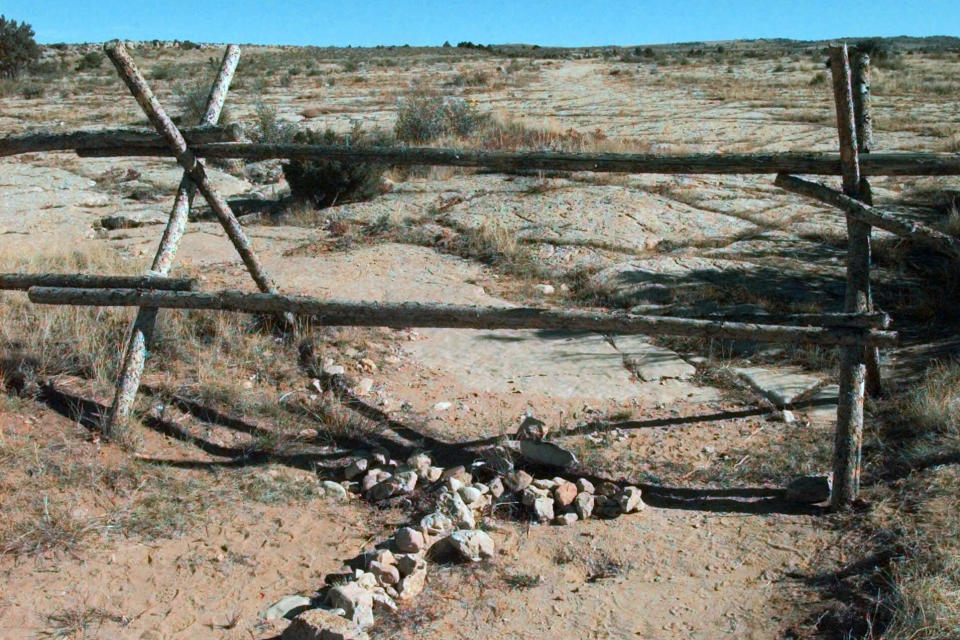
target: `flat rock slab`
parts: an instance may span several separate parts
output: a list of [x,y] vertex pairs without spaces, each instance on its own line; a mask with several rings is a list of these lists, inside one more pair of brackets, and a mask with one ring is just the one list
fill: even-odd
[[[677,380],[665,386],[658,383],[669,378],[685,379],[694,369],[669,350],[649,345],[639,336],[619,338],[621,349],[600,335],[569,331],[436,329],[417,329],[419,339],[404,343],[404,349],[426,369],[443,372],[465,389],[502,394],[530,393],[558,398],[583,398],[623,402],[638,398],[660,401],[684,397],[701,397],[703,389]],[[425,247],[386,243],[342,253],[330,253],[315,257],[264,257],[268,267],[286,292],[353,300],[437,302],[474,305],[514,306],[508,301],[489,295],[482,287],[472,283],[485,275],[477,263],[441,254]],[[640,383],[625,363],[625,356],[633,359]],[[280,234],[282,227],[269,229],[272,234]],[[190,252],[190,242],[185,241],[185,249]]]
[[809,392],[822,382],[820,377],[788,370],[776,370],[760,367],[749,367],[747,368],[734,368],[735,373],[752,388],[767,398],[778,407],[782,408],[792,403],[804,394]]
[[696,373],[696,368],[684,360],[676,353],[668,349],[651,344],[641,336],[614,336],[613,341],[616,349],[622,354],[624,365],[642,381],[657,381],[667,379],[687,380]]
[[812,420],[819,420],[828,421],[835,420],[839,396],[839,386],[836,384],[830,384],[821,388],[808,398],[801,402],[801,410]]

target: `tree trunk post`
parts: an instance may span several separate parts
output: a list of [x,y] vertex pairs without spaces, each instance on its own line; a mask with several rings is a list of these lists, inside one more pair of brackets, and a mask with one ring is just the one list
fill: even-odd
[[153,125],[166,141],[177,160],[205,198],[235,247],[259,289],[264,292],[275,292],[276,288],[272,279],[262,266],[242,228],[227,203],[209,180],[202,164],[187,145],[181,133],[165,112],[121,42],[115,41],[105,45],[104,50]]
[[[104,426],[105,433],[112,434],[123,428],[122,424],[130,415],[138,390],[155,324],[158,310],[152,307],[140,308],[130,328],[126,349],[119,369],[114,398]],[[175,199],[173,207],[148,274],[155,276],[165,276],[169,273],[188,219],[196,188],[187,171],[184,171]],[[240,58],[240,48],[235,45],[229,45],[224,55],[217,78],[211,87],[201,125],[213,125],[218,122],[230,84]]]
[[[856,47],[853,51],[852,66],[852,86],[858,150],[860,156],[870,153],[873,147],[873,132],[870,89],[870,55]],[[880,370],[880,359],[879,348],[867,346],[865,354],[866,374],[866,392],[874,398],[882,393],[882,380]],[[868,177],[861,175],[859,190],[859,198],[868,205],[872,205],[872,191]],[[872,292],[869,309],[873,309]]]
[[[859,490],[862,433],[864,412],[865,371],[864,344],[843,347],[839,386],[839,399],[835,440],[831,504],[834,509],[849,507]],[[850,67],[847,45],[829,47],[836,108],[844,194],[857,199],[860,193],[860,171]],[[869,311],[870,299],[869,267],[870,255],[870,226],[847,215],[848,242],[846,291],[844,311],[850,313]]]

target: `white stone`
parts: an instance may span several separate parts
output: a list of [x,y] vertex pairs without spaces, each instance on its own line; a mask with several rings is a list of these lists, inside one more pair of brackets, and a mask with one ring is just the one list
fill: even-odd
[[292,618],[302,611],[312,606],[311,599],[300,595],[288,595],[278,601],[265,610],[262,617],[266,620],[276,620],[284,618]]
[[325,494],[328,498],[339,499],[347,498],[347,490],[339,483],[329,480],[321,481],[321,485],[324,490]]
[[494,542],[487,533],[481,530],[456,530],[447,539],[451,547],[462,557],[467,560],[475,562],[485,558],[493,557],[494,553]]
[[554,519],[554,502],[552,498],[548,497],[537,497],[533,503],[532,508],[534,515],[539,522],[549,522]]

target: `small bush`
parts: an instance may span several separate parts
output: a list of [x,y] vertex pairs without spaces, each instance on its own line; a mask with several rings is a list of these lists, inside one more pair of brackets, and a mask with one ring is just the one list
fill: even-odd
[[292,141],[297,132],[295,126],[280,119],[276,109],[261,102],[256,107],[257,118],[253,126],[253,130],[250,135],[254,142],[266,144],[273,144],[288,143]]
[[167,80],[175,78],[177,74],[177,68],[173,63],[165,62],[153,66],[150,72],[151,79],[158,80]]
[[402,142],[422,143],[448,136],[467,137],[483,126],[488,119],[463,99],[417,94],[400,100],[395,131],[396,138]]
[[24,22],[19,23],[14,20],[9,20],[0,14],[0,77],[15,78],[40,59],[40,50],[34,38],[34,32],[31,26]]
[[[325,160],[293,161],[283,164],[283,172],[295,199],[308,202],[318,208],[325,208],[335,204],[370,200],[380,193],[380,185],[385,166],[349,161]],[[298,132],[293,139],[294,143],[345,146],[372,146],[386,142],[382,136],[364,134],[358,125],[350,134],[340,135],[328,129],[322,133],[310,130]]]
[[[191,85],[182,85],[177,88],[175,96],[181,111],[180,122],[181,126],[196,126],[200,124],[205,113],[210,90],[207,81],[200,80]],[[218,123],[225,123],[232,121],[232,115],[228,105],[224,103]]]
[[29,82],[21,84],[20,88],[20,95],[25,99],[35,99],[43,97],[45,93],[45,89],[44,85],[34,82]]
[[82,56],[75,68],[76,71],[83,71],[99,69],[101,66],[104,59],[104,55],[96,51],[90,51]]

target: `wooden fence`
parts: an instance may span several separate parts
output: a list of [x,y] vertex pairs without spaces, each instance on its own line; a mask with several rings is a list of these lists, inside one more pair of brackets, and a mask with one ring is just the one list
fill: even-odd
[[[329,325],[408,327],[576,329],[604,333],[639,333],[651,335],[690,335],[771,342],[838,345],[843,351],[834,453],[832,505],[837,509],[850,504],[858,491],[865,391],[879,392],[879,347],[895,346],[898,334],[888,330],[889,317],[873,309],[869,280],[871,227],[876,226],[960,259],[960,242],[932,228],[871,206],[868,175],[960,175],[960,155],[925,153],[872,154],[868,54],[855,52],[852,66],[846,44],[829,48],[839,135],[839,153],[687,154],[682,155],[489,152],[430,148],[352,148],[287,144],[271,145],[236,142],[236,130],[215,126],[241,52],[229,45],[210,93],[201,127],[180,131],[170,119],[121,43],[106,43],[104,49],[157,132],[137,131],[79,132],[61,135],[40,134],[0,138],[0,156],[27,152],[71,149],[81,156],[174,156],[183,169],[183,178],[151,268],[142,278],[64,274],[0,274],[0,288],[26,289],[31,301],[42,304],[114,306],[135,306],[140,309],[128,336],[113,403],[103,428],[107,434],[130,415],[158,308],[214,309],[254,313],[275,313],[292,328],[295,315],[307,315]],[[321,158],[392,165],[443,165],[501,170],[567,170],[601,172],[709,174],[778,174],[775,183],[785,189],[836,206],[846,213],[848,236],[846,293],[843,313],[779,315],[761,314],[733,319],[697,319],[535,308],[502,308],[406,303],[345,302],[279,294],[230,208],[205,173],[203,157],[261,159],[276,158],[298,159]],[[227,233],[261,293],[194,291],[193,281],[168,277],[196,190],[202,194]],[[794,175],[841,175],[842,192]]]

